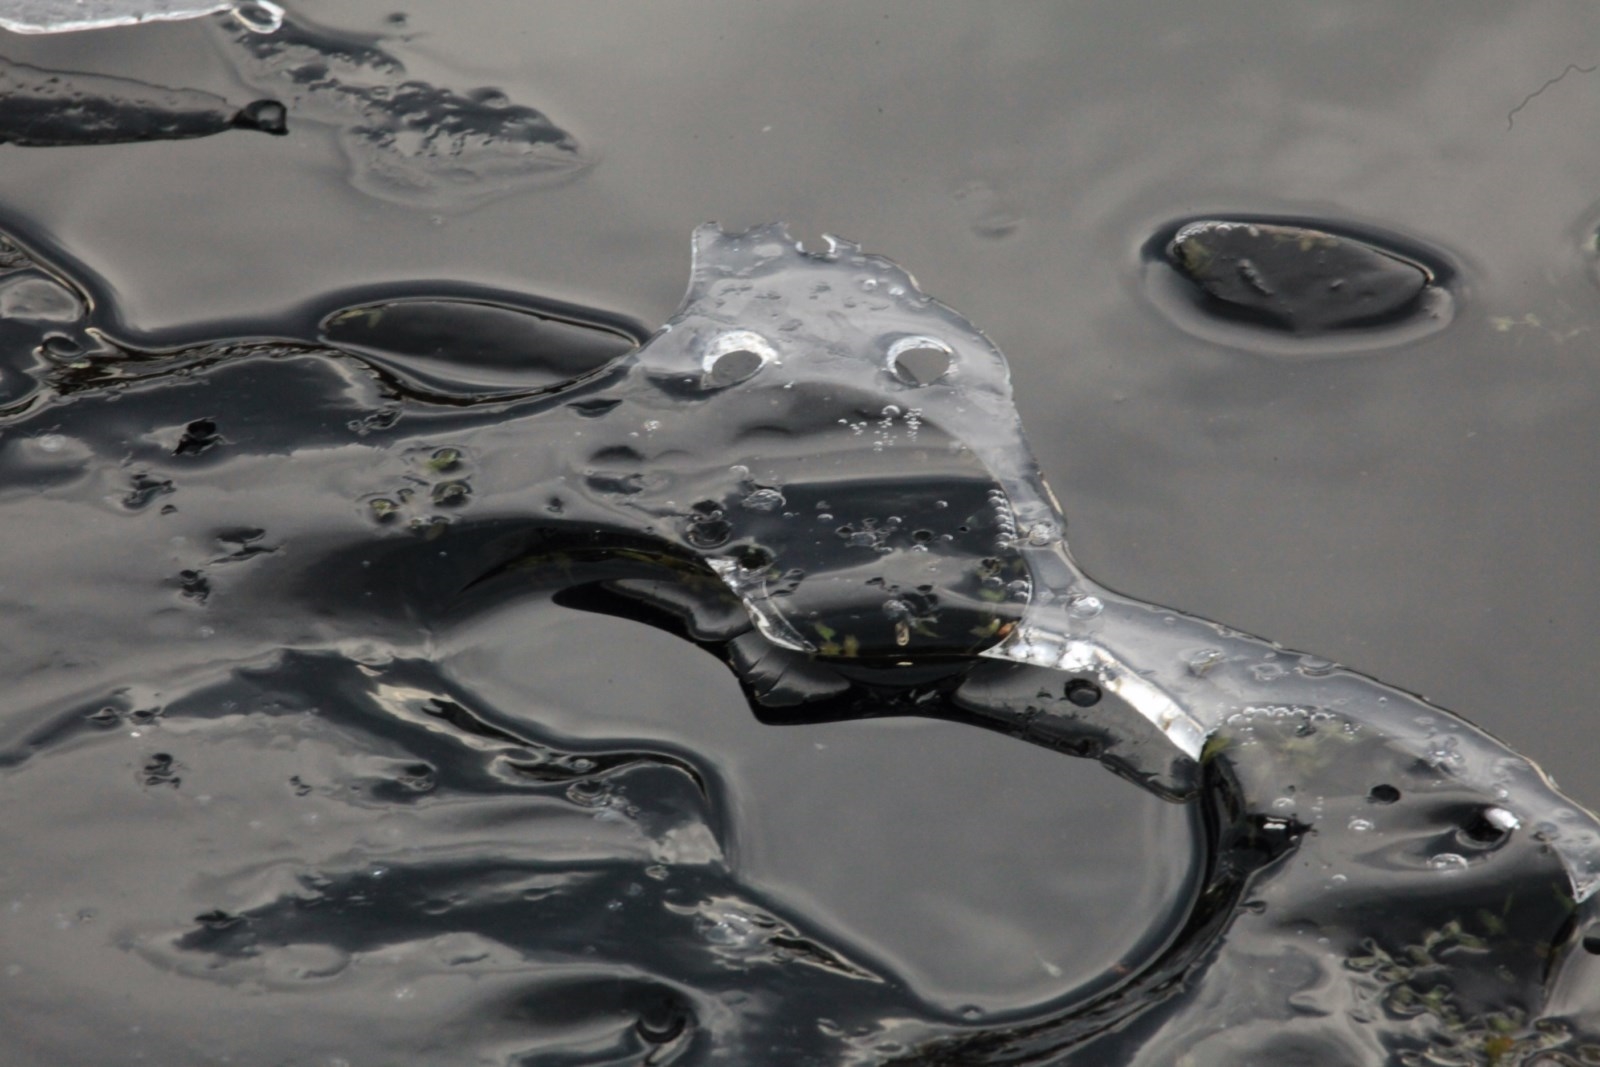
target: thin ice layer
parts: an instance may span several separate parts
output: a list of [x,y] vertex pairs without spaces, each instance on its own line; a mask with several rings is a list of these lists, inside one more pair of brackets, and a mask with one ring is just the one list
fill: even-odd
[[6,101],[0,112],[0,143],[37,147],[81,146],[200,138],[233,129],[253,129],[281,135],[287,132],[283,106],[273,101],[259,101],[240,109],[221,97],[203,90],[158,86],[126,78],[41,68],[0,58],[0,97]]
[[[733,234],[705,226],[696,233],[693,279],[683,307],[637,356],[642,372],[672,406],[733,413],[750,427],[736,435],[699,488],[704,521],[685,535],[742,598],[767,637],[790,650],[860,657],[971,653],[990,645],[1013,624],[1032,587],[1018,551],[1059,538],[1055,509],[1027,451],[1005,449],[1016,421],[1005,362],[989,340],[956,313],[922,293],[910,275],[886,260],[833,237],[825,253],[803,253],[780,226]],[[703,445],[716,419],[693,421]],[[663,418],[657,440],[676,428]]]
[[[473,398],[465,388],[416,389],[348,352],[255,339],[144,353],[114,346],[109,308],[0,245],[11,293],[8,350],[35,390],[8,408],[0,497],[14,531],[0,638],[18,666],[0,733],[0,784],[19,796],[16,847],[47,852],[20,866],[54,908],[67,865],[80,873],[79,954],[58,951],[69,912],[25,911],[34,960],[51,966],[18,985],[29,1027],[94,972],[147,996],[81,1028],[116,1044],[111,1058],[56,1054],[54,1062],[122,1062],[131,1025],[168,1043],[167,1063],[210,1041],[194,1014],[282,1059],[305,1058],[272,1023],[284,982],[318,982],[313,1033],[353,1034],[349,1059],[396,1059],[426,1029],[463,1060],[597,1055],[621,1062],[654,1034],[661,1063],[745,1062],[774,1048],[829,1064],[1522,1063],[1600,1060],[1592,817],[1551,788],[1527,761],[1448,713],[1334,665],[1101,589],[1079,572],[1059,540],[1059,514],[1025,447],[998,352],[959,315],[919,295],[905,272],[841,242],[812,257],[772,229],[697,235],[696,281],[682,313],[643,348],[548,388]],[[440,642],[472,640],[461,624],[546,594],[562,605],[659,623],[723,658],[762,721],[932,714],[1088,757],[1204,813],[1207,880],[1175,931],[1073,993],[994,1016],[943,1011],[873,949],[873,930],[844,934],[811,902],[781,906],[741,869],[695,753],[639,739],[577,749],[536,725],[552,697],[544,662],[525,663],[528,699],[507,710],[473,692],[478,675],[441,676]],[[977,765],[953,790],[974,807],[1015,782]],[[1119,832],[1111,812],[1089,826],[1060,814],[1060,832],[1081,841]],[[410,994],[407,1031],[358,1025]],[[596,648],[598,669],[637,667],[631,641]],[[827,795],[818,827],[865,814]],[[598,975],[623,999],[603,1002],[572,970]],[[195,829],[211,817],[238,820],[210,839]],[[448,960],[449,987],[434,984],[433,952]],[[73,835],[108,824],[95,849]]]
[[[1385,738],[1398,753],[1477,791],[1518,826],[1555,825],[1550,844],[1564,858],[1580,901],[1600,887],[1600,823],[1554,789],[1537,767],[1473,726],[1412,696],[1363,676],[1208,622],[1119,596],[1094,584],[1072,560],[1062,536],[1066,521],[1023,436],[1004,358],[988,339],[961,315],[922,293],[911,276],[887,260],[830,236],[826,252],[808,255],[778,225],[730,235],[710,226],[696,233],[693,279],[683,307],[638,356],[648,374],[679,383],[688,395],[716,390],[859,392],[884,399],[884,419],[840,420],[863,442],[852,463],[887,454],[895,471],[925,470],[907,419],[940,432],[939,455],[968,455],[992,481],[985,495],[993,517],[982,544],[959,543],[935,526],[931,544],[906,546],[906,553],[946,545],[945,559],[891,570],[903,557],[879,527],[847,532],[825,566],[836,567],[858,547],[869,550],[846,578],[863,626],[877,614],[891,622],[907,653],[918,650],[910,617],[937,633],[941,608],[961,588],[950,576],[983,574],[975,588],[996,595],[994,638],[983,655],[1092,682],[1116,705],[1152,726],[1189,762],[1234,743],[1261,717],[1348,723],[1352,729]],[[810,513],[760,532],[760,567],[743,566],[737,553],[707,555],[769,639],[798,652],[822,652],[814,618],[801,617],[792,594],[774,595],[770,575],[801,554],[815,520]],[[981,693],[969,687],[969,706],[1039,728],[1051,714],[986,682]],[[1137,745],[1123,744],[1124,767],[1158,785],[1171,768],[1173,754]],[[924,383],[898,361],[911,347],[945,354],[948,367]],[[944,598],[918,616],[902,594],[920,572]],[[746,375],[730,385],[715,379],[720,364],[736,353],[749,356]],[[872,651],[891,656],[895,649],[879,636]],[[783,485],[764,490],[786,500]]]
[[173,21],[191,19],[229,10],[239,5],[233,0],[212,3],[207,0],[9,0],[0,10],[0,26],[12,32],[31,34],[56,34],[138,24],[154,21]]
[[465,207],[529,187],[560,182],[585,172],[595,160],[574,134],[540,110],[514,101],[495,87],[480,87],[464,91],[422,80],[408,70],[400,55],[375,37],[323,28],[303,18],[261,20],[242,16],[215,24],[226,56],[242,81],[284,103],[293,118],[332,127],[349,165],[349,181],[364,193],[395,202],[438,209]]

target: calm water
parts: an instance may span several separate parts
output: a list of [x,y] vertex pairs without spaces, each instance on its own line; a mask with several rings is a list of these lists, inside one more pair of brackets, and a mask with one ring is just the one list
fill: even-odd
[[[213,20],[4,42],[6,59],[40,70],[184,89],[188,116],[271,98],[287,105],[286,136],[236,128],[185,141],[0,149],[3,227],[90,294],[88,311],[57,287],[6,282],[6,620],[8,865],[0,883],[12,1063],[283,1063],[992,1062],[984,1034],[1029,1033],[1035,1060],[1071,1054],[1073,1009],[1194,935],[1208,831],[1196,807],[1160,802],[1095,766],[966,725],[911,719],[764,725],[726,666],[692,642],[575,599],[539,575],[517,596],[491,582],[460,603],[441,593],[505,558],[492,504],[540,477],[544,446],[507,395],[567,379],[641,340],[679,304],[694,226],[789,220],[811,246],[827,230],[891,255],[1007,352],[1028,437],[1067,512],[1074,555],[1106,586],[1317,652],[1454,709],[1541,763],[1578,802],[1600,804],[1584,670],[1600,613],[1594,552],[1596,153],[1583,131],[1596,83],[1579,69],[1523,103],[1568,64],[1590,65],[1585,8],[1442,5],[1393,13],[1330,4],[1104,12],[1031,7],[932,18],[894,4],[592,9],[341,4],[296,7],[288,29],[263,38]],[[1199,329],[1153,294],[1147,243],[1183,218],[1278,215],[1393,237],[1449,266],[1454,313],[1442,328],[1318,346],[1232,323]],[[467,299],[538,313],[440,310],[386,334],[372,319],[325,317],[402,296]],[[1566,913],[1546,904],[1507,919],[1529,945],[1556,937]],[[1437,933],[1478,904],[1467,894],[1417,904],[1417,927]],[[1359,1062],[1330,1029],[1273,1062]],[[1235,994],[1241,1034],[1278,1017],[1271,985]],[[1152,1022],[1113,1055],[1171,1063]],[[27,407],[39,377],[75,402]],[[367,364],[329,358],[319,334],[366,354]],[[209,342],[265,335],[296,343],[219,348]],[[1195,1063],[1245,1054],[1213,1043]],[[1541,893],[1559,881],[1529,857]]]

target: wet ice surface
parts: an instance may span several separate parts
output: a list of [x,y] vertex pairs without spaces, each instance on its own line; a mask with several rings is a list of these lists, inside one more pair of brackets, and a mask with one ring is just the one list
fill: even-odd
[[221,52],[242,81],[268,97],[240,109],[207,92],[148,85],[126,79],[48,70],[0,60],[0,84],[9,102],[0,123],[0,142],[42,146],[81,145],[198,137],[240,127],[284,134],[288,122],[302,120],[330,129],[348,160],[350,183],[369,195],[404,204],[456,210],[531,187],[564,181],[586,169],[593,161],[573,135],[535,108],[520,104],[492,86],[460,91],[413,76],[379,37],[329,31],[268,3],[192,4],[106,3],[22,4],[0,9],[0,27],[26,33],[67,33],[210,15]]
[[[8,0],[0,9],[0,27],[18,33],[69,33],[156,21],[184,20],[229,10],[236,6],[236,0],[101,0]],[[250,7],[275,7],[269,3]]]
[[0,94],[4,94],[5,108],[0,110],[0,142],[33,147],[83,146],[203,137],[233,129],[249,129],[281,135],[287,132],[284,106],[273,100],[259,100],[241,108],[212,93],[150,85],[129,79],[44,69],[0,58]]
[[292,116],[331,127],[348,161],[351,184],[370,195],[399,203],[456,210],[527,188],[566,180],[588,168],[593,160],[573,135],[537,109],[511,100],[505,93],[490,86],[461,91],[416,78],[379,39],[325,30],[304,19],[286,18],[268,31],[243,18],[219,19],[214,25],[225,54],[244,83],[285,102]]
[[[1538,1049],[1578,1063],[1598,1054],[1592,925],[1596,823],[1520,757],[1452,715],[1337,666],[1097,587],[1065,553],[1062,518],[1021,436],[1002,355],[892,263],[841,242],[808,256],[775,227],[730,235],[700,230],[689,298],[636,353],[619,331],[544,309],[363,296],[298,340],[231,339],[155,352],[120,343],[82,270],[5,245],[4,509],[12,543],[0,637],[15,668],[0,734],[0,787],[7,795],[5,910],[11,1045],[22,1062],[173,1062],[684,1063],[1529,1062]],[[1001,927],[1029,974],[987,968],[990,989],[883,933],[912,901],[820,908],[770,842],[890,804],[890,762],[927,776],[936,749],[901,716],[1014,749],[1034,807],[1061,819],[1087,755],[1169,801],[1127,788],[1146,829],[1122,859],[1150,876],[1100,919],[1112,931],[1074,952],[1017,951],[1096,926],[1078,913],[1049,933]],[[761,737],[814,737],[822,754],[855,719],[877,719],[884,756],[865,765],[861,797],[806,798],[795,749],[685,747],[682,731],[704,702]],[[523,375],[485,339],[458,381],[427,338],[511,318],[532,351]],[[710,699],[680,704],[593,675],[593,646],[641,672],[689,671]],[[62,1031],[52,1008],[99,984],[120,994]],[[954,764],[951,813],[970,807]]]

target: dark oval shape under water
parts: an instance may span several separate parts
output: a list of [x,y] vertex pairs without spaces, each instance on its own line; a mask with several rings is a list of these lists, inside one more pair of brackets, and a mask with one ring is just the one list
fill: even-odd
[[1334,230],[1285,221],[1213,218],[1185,222],[1158,235],[1149,248],[1171,272],[1159,269],[1157,300],[1187,327],[1206,334],[1205,323],[1243,324],[1251,333],[1285,333],[1297,341],[1334,336],[1364,347],[1406,339],[1442,326],[1449,320],[1452,301],[1444,282],[1452,274],[1439,257],[1427,257]]

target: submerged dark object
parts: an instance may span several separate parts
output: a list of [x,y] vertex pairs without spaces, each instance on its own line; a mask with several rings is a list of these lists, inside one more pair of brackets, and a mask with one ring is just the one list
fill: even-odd
[[[148,353],[104,337],[104,303],[86,299],[8,328],[69,339],[82,353],[38,364],[39,390],[9,408],[0,507],[16,532],[0,640],[31,672],[0,739],[0,783],[31,816],[58,766],[120,767],[128,789],[174,802],[170,825],[145,815],[125,827],[158,854],[221,831],[211,812],[241,806],[257,819],[304,799],[322,819],[310,838],[246,837],[246,856],[199,854],[205,903],[174,919],[180,874],[147,912],[108,897],[105,938],[79,950],[149,977],[136,994],[202,990],[215,1025],[271,1038],[265,1062],[326,1057],[470,1062],[1147,1064],[1517,1062],[1600,1053],[1600,958],[1590,951],[1600,879],[1600,825],[1514,752],[1449,713],[1353,671],[1098,587],[1067,554],[1062,514],[1021,434],[1004,359],[983,334],[891,262],[838,239],[809,255],[776,225],[736,234],[701,228],[686,302],[647,343],[558,385],[494,395],[412,391],[383,363],[408,357],[359,311],[326,319],[327,340],[229,341]],[[744,882],[713,776],[675,745],[578,743],[488,700],[437,662],[437,644],[509,603],[539,597],[668,629],[727,663],[763,723],[913,715],[970,723],[1088,759],[1202,814],[1208,863],[1179,930],[1069,995],[993,1020],[928,1003],[862,945]],[[286,1038],[254,991],[314,983],[327,1031]],[[431,982],[433,1013],[354,1026]],[[70,970],[77,960],[42,939],[29,965]],[[127,592],[84,613],[70,591],[92,585]],[[72,618],[75,645],[59,648],[40,611]],[[182,1027],[164,1034],[168,1061],[198,1049]],[[462,858],[462,826],[496,845]],[[281,413],[310,409],[319,417],[291,434]],[[219,395],[245,399],[225,417],[204,406]],[[205,776],[228,794],[188,803]],[[789,998],[807,1004],[803,1025],[776,1009]],[[258,763],[283,776],[250,793]],[[223,656],[194,627],[230,638]]]
[[202,90],[169,88],[120,77],[44,69],[0,58],[0,142],[33,147],[81,146],[199,138],[234,129],[251,129],[276,135],[287,133],[286,110],[278,101],[260,100],[241,108],[230,105],[224,98]]
[[1399,253],[1356,238],[1305,226],[1261,221],[1205,220],[1184,224],[1167,244],[1164,254],[1174,269],[1207,296],[1219,313],[1300,335],[1380,325],[1403,318],[1415,311],[1434,278],[1431,270]]

